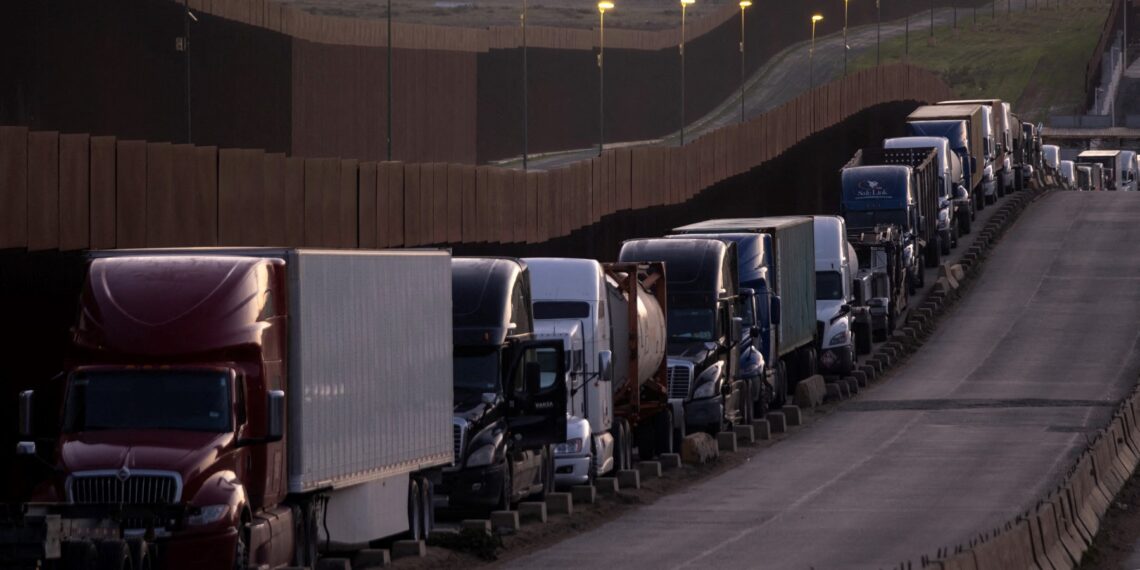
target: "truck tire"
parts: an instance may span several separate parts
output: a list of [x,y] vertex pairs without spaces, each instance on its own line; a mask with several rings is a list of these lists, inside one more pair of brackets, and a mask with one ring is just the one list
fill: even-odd
[[61,564],[60,568],[63,570],[96,570],[98,562],[98,551],[94,543],[90,541],[66,541],[62,543],[61,554]]
[[509,458],[505,461],[506,467],[498,501],[495,510],[504,511],[510,510],[514,502],[513,497],[513,467]]
[[[132,565],[135,570],[152,570],[152,562],[149,553],[149,547],[144,538],[131,538],[126,540],[132,561]],[[240,557],[235,557],[235,567],[239,562],[244,564],[244,556]],[[246,567],[242,566],[242,570]]]
[[555,488],[554,479],[555,463],[553,449],[548,445],[543,447],[542,452],[542,464],[539,475],[539,479],[542,485],[541,489],[534,497],[543,501],[548,493],[554,492]]
[[775,387],[775,397],[773,403],[773,407],[777,409],[781,408],[786,404],[789,391],[788,371],[786,363],[782,359],[778,362],[777,371],[777,384]]
[[415,478],[410,478],[409,483],[407,504],[408,526],[407,537],[412,540],[421,540],[424,538],[422,533],[423,529],[423,524],[422,519],[423,509],[421,504],[422,498],[420,490],[419,481]]
[[653,429],[654,426],[647,424],[643,424],[634,429],[634,433],[637,443],[637,453],[640,460],[647,461],[651,459],[657,454],[656,447],[656,435]]
[[133,570],[133,567],[129,549],[125,541],[121,540],[107,540],[100,542],[97,546],[99,563],[97,567],[101,570]]
[[740,412],[741,421],[740,425],[750,426],[752,422],[753,418],[755,403],[752,399],[752,390],[751,386],[752,382],[758,382],[759,379],[745,381],[745,387],[741,399],[741,414]]
[[972,215],[958,216],[958,221],[959,231],[960,235],[968,235],[972,230]]
[[614,467],[617,471],[630,469],[632,465],[632,460],[633,434],[627,422],[623,419],[619,419],[616,423],[614,433],[615,458]]
[[755,381],[761,382],[760,397],[754,404],[752,414],[752,418],[764,418],[770,409],[775,398],[776,387],[771,386],[765,379],[765,376],[763,376]]
[[434,489],[431,481],[425,478],[420,478],[421,506],[423,510],[421,517],[422,529],[422,533],[425,538],[429,537],[434,527],[435,516],[434,515]]

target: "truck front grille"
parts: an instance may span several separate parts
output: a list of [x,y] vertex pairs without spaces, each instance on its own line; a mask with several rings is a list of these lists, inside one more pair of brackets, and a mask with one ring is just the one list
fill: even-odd
[[679,399],[683,400],[688,399],[693,378],[693,366],[688,363],[670,363],[667,368],[669,397],[671,399]]
[[458,418],[453,418],[453,423],[454,463],[460,463],[466,440],[468,425],[466,421]]
[[75,474],[69,479],[68,492],[72,502],[78,504],[174,504],[180,500],[181,488],[181,479],[177,474],[168,472],[137,472],[123,471],[122,473],[114,472],[82,473]]

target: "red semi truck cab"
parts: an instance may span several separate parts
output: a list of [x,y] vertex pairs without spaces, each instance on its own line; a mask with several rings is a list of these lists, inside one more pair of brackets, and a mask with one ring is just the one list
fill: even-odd
[[[308,299],[324,295],[346,312],[369,313],[360,306],[409,302],[394,290],[391,301],[369,291],[360,268],[338,272],[358,278],[332,281],[318,274],[327,256],[318,256],[305,268],[316,287],[287,274],[287,255],[170,255],[116,256],[93,259],[82,293],[71,356],[62,377],[61,430],[52,455],[55,476],[38,487],[24,519],[47,522],[41,557],[70,559],[131,557],[137,569],[147,557],[156,568],[228,568],[262,565],[314,564],[326,541],[356,545],[409,527],[359,520],[345,501],[408,520],[416,537],[429,529],[431,483],[417,471],[450,464],[449,401],[440,402],[441,412],[421,414],[438,422],[442,449],[429,457],[403,462],[399,470],[352,461],[356,471],[338,471],[328,458],[347,462],[348,454],[366,448],[362,443],[345,452],[334,446],[376,433],[366,427],[328,426],[327,417],[345,416],[336,406],[367,405],[369,376],[384,367],[355,366],[356,383],[331,369],[327,378],[312,372],[302,383],[299,359],[290,359],[291,351],[304,352],[311,365],[326,357],[351,362],[379,362],[384,348],[376,343],[335,342],[338,336],[369,337],[359,330],[384,313],[377,312],[337,329],[342,320],[307,307],[331,301]],[[449,256],[442,252],[392,256],[392,263],[417,263],[422,256],[439,278],[449,279]],[[403,488],[387,495],[369,485],[394,476],[414,491],[404,502]],[[436,383],[450,393],[450,341],[438,359],[448,367]],[[32,392],[21,395],[21,425],[29,425]],[[378,529],[361,540],[337,518],[350,519],[363,532]],[[362,264],[360,255],[328,254],[351,260],[330,265]],[[396,314],[376,328],[405,325]],[[442,304],[448,318],[432,326],[450,328],[450,304]],[[289,440],[286,436],[287,392],[291,393]],[[337,288],[354,288],[369,299],[359,299]],[[411,384],[411,378],[401,377],[375,381]],[[22,443],[21,454],[35,454],[34,444]],[[411,280],[408,294],[420,294]],[[383,502],[367,505],[361,497]],[[302,289],[331,291],[302,294]]]

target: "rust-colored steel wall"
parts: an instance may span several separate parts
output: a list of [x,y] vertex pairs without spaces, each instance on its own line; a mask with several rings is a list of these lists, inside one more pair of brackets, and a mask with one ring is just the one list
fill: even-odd
[[[0,75],[8,79],[0,89],[0,122],[48,130],[233,148],[253,148],[305,157],[334,156],[374,161],[387,159],[387,33],[382,21],[310,15],[266,0],[192,0],[197,19],[190,28],[189,58],[175,43],[185,32],[182,5],[172,1],[130,0],[98,5],[82,0],[45,0],[6,9],[0,24],[0,48],[21,56],[0,61]],[[523,145],[521,32],[516,28],[469,29],[395,23],[393,37],[393,159],[409,162],[480,163],[521,154]],[[529,150],[535,152],[587,147],[598,142],[598,77],[595,30],[534,27],[528,33],[530,82]],[[646,140],[674,132],[681,125],[679,29],[640,31],[616,29],[607,33],[607,140]],[[704,18],[691,20],[688,27],[686,119],[691,122],[713,109],[739,87],[740,67],[738,10],[729,5]],[[834,0],[809,0],[756,7],[747,20],[747,71],[753,71],[781,49],[809,37],[808,15],[820,9],[829,15],[818,30],[822,35],[840,30],[843,21]],[[851,5],[851,26],[874,22],[874,4],[862,1]],[[894,18],[917,8],[910,0],[882,0],[884,18]]]
[[[602,155],[542,173],[436,162],[377,162],[335,158],[287,158],[283,153],[136,141],[0,127],[0,195],[3,247],[28,250],[213,245],[283,245],[345,248],[491,244],[539,244],[573,235],[615,214],[681,205],[705,195],[708,189],[745,176],[817,133],[830,129],[868,108],[895,101],[930,101],[948,98],[951,90],[932,73],[898,64],[865,71],[816,89],[747,123],[720,128],[682,147],[638,147],[606,150]],[[829,164],[816,164],[799,170],[775,196],[768,192],[758,206],[813,213],[828,202]],[[848,137],[840,144],[862,141],[883,127],[867,123],[831,136]]]

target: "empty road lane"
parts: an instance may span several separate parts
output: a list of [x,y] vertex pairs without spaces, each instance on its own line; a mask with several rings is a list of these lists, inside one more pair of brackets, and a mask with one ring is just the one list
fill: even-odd
[[1132,389],[1140,369],[1137,347],[1140,307],[1140,193],[1052,193],[1029,207],[997,248],[971,293],[943,320],[936,334],[887,382],[739,467],[507,565],[518,568],[625,567],[650,569],[744,567],[816,569],[887,567],[966,540],[1015,516],[1058,483],[1087,440],[1085,435],[1106,424],[1116,403]]

